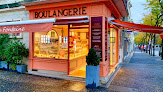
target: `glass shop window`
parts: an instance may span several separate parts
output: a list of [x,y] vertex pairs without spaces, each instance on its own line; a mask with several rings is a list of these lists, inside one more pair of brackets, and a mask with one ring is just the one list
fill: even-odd
[[50,43],[50,36],[48,35],[41,35],[41,43]]
[[54,25],[52,31],[39,32],[35,32],[34,35],[34,57],[41,58],[47,58],[64,59],[68,59],[68,37],[67,39],[68,35],[68,26],[66,25]]
[[[71,59],[73,59],[78,57],[85,56],[87,55],[89,50],[88,45],[88,29],[70,29],[70,34],[69,32],[70,37],[69,38],[70,42],[69,46],[70,52],[69,50],[70,58]],[[88,27],[88,25],[84,25],[82,26],[78,26],[81,27]]]

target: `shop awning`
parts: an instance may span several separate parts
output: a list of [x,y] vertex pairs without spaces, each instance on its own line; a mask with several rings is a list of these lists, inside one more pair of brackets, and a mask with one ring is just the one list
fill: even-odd
[[62,24],[75,23],[89,23],[89,16],[80,16],[78,17],[69,17],[61,18],[57,18],[55,24]]
[[51,31],[53,26],[54,21],[55,23],[55,18],[51,18],[53,19],[46,19],[32,20],[22,21],[16,22],[12,22],[0,23],[0,34],[7,33],[14,33],[29,32],[34,32],[47,31]]
[[45,19],[29,20],[25,21],[13,22],[0,23],[0,34],[7,33],[14,33],[29,32],[36,32],[47,31],[51,31],[53,26],[53,24],[64,24],[73,23],[71,24],[76,23],[89,23],[89,16],[80,16],[78,17],[71,17],[59,18]]
[[111,24],[113,24],[119,27],[120,28],[127,30],[135,31],[142,32],[154,33],[158,33],[159,34],[163,33],[163,27],[159,27],[146,25],[133,23],[127,22],[116,20],[111,20]]

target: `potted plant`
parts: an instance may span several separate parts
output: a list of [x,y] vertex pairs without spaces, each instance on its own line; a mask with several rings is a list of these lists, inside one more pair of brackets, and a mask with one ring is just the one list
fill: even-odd
[[101,58],[97,57],[96,52],[92,47],[89,51],[88,56],[86,56],[86,60],[87,64],[86,69],[86,88],[95,88],[99,86],[99,65],[100,59]]
[[7,34],[0,34],[0,69],[7,70],[8,69],[7,64],[6,58],[4,54],[4,51],[7,44],[9,40],[9,35]]
[[16,71],[15,70],[19,73],[23,73],[26,72],[26,66],[23,62],[23,58],[26,57],[28,57],[28,50],[25,46],[25,44],[24,44],[19,40],[15,38],[13,40],[8,43],[6,48],[5,51],[5,55],[7,58],[7,62],[8,60],[11,64],[10,69],[11,67],[12,71]]

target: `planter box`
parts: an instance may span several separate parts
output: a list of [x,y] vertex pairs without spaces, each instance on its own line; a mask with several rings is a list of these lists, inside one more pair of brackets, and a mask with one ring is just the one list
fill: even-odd
[[4,70],[7,70],[7,65],[8,64],[4,63],[4,61],[1,61],[1,63],[0,68]]
[[86,88],[97,88],[99,85],[99,65],[97,66],[93,66],[87,65],[86,68]]
[[27,69],[26,70],[26,65],[16,65],[16,69],[18,73],[25,73]]
[[10,67],[9,72],[17,72],[17,70],[12,70]]
[[0,61],[0,65],[0,69],[2,69],[2,65],[1,64],[3,61]]

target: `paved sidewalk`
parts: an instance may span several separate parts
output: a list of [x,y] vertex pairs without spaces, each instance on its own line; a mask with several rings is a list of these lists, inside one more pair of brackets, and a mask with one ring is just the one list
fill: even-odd
[[142,52],[137,49],[136,50],[133,56],[128,64],[124,64],[115,77],[110,85],[108,89],[108,90],[112,91],[110,90],[121,92],[163,92],[163,61],[159,61],[157,60],[161,58],[159,57],[155,57],[151,56],[146,53]]

